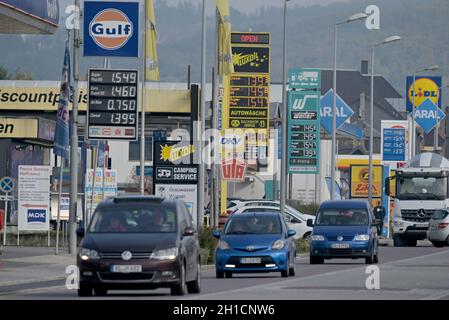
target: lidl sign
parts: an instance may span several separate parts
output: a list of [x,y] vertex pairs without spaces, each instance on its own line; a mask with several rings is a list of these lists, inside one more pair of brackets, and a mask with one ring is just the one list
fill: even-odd
[[413,98],[415,103],[415,109],[419,107],[426,99],[430,99],[430,101],[439,106],[441,106],[441,99],[440,88],[442,84],[442,78],[438,76],[431,77],[427,76],[420,76],[415,77],[415,84],[413,84],[413,77],[408,75],[407,79],[406,94],[406,102],[407,112],[412,112],[413,108]]

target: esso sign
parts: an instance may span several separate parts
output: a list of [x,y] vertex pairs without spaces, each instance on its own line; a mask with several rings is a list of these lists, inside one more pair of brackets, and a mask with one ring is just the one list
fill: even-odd
[[89,33],[90,35],[97,45],[106,50],[115,50],[120,48],[126,44],[133,34],[133,25],[132,23],[126,14],[119,10],[109,8],[111,9],[106,9],[98,13],[89,25]]

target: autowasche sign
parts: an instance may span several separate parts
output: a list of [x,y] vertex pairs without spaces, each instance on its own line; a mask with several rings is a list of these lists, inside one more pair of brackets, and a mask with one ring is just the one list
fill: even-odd
[[116,2],[97,2],[89,1],[85,3],[84,36],[85,41],[84,46],[84,56],[115,56],[138,57],[138,28],[139,30],[138,16],[139,4],[135,2],[120,3]]

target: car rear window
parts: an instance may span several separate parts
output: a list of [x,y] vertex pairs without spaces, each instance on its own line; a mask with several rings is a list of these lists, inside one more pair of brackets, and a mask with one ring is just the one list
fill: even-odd
[[444,219],[448,216],[449,212],[444,210],[437,210],[432,216],[431,218],[435,220],[440,220]]
[[232,217],[226,226],[225,230],[225,234],[229,235],[236,234],[280,234],[282,231],[280,219],[278,216],[259,216],[249,215],[247,216],[236,216]]
[[176,232],[177,221],[176,214],[176,207],[172,206],[157,204],[150,204],[146,203],[137,205],[122,205],[98,209],[96,210],[89,228],[89,232],[96,233],[172,233]]
[[319,211],[318,215],[315,222],[315,225],[327,226],[352,225],[367,225],[369,221],[368,220],[368,212],[363,209],[325,209]]

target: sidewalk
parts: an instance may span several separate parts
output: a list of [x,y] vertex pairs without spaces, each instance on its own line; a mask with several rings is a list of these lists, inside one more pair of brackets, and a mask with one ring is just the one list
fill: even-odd
[[60,249],[58,256],[54,255],[55,247],[22,247],[8,246],[3,248],[3,253],[0,257],[0,292],[3,292],[2,288],[23,284],[65,279],[67,276],[65,273],[67,266],[76,264],[76,260],[74,255],[67,255],[67,248]]

